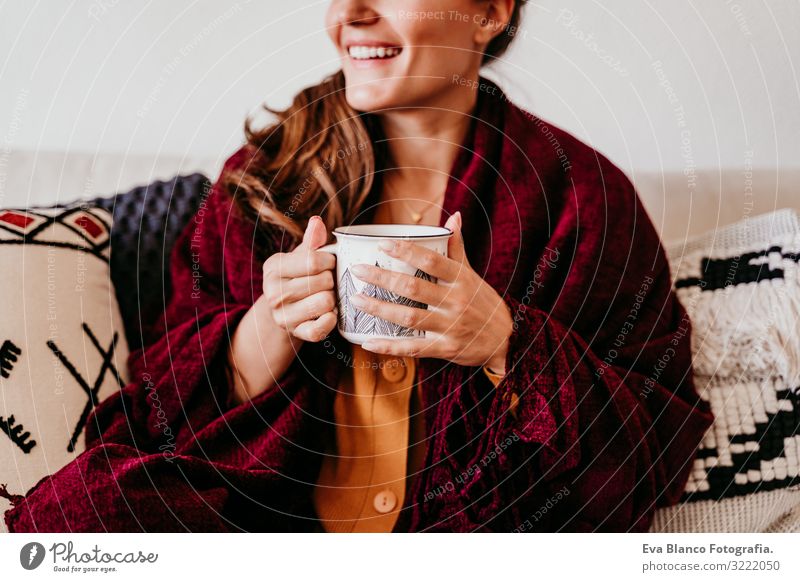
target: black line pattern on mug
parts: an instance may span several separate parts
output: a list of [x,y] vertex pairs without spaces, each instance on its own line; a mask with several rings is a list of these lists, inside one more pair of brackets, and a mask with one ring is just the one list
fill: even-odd
[[[424,336],[423,332],[394,323],[361,311],[351,303],[350,297],[358,292],[348,267],[343,273],[339,283],[340,308],[339,319],[339,329],[344,332],[395,337],[405,337]],[[389,302],[421,309],[427,309],[428,305],[419,301],[413,300],[369,283],[363,286],[360,292],[366,296]],[[435,283],[437,279],[418,268],[413,276]],[[381,267],[377,261],[374,266]]]

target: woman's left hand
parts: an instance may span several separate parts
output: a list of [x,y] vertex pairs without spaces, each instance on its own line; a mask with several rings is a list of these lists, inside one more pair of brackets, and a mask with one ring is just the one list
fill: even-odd
[[428,310],[388,302],[358,294],[351,297],[352,304],[362,311],[406,327],[426,331],[425,337],[392,340],[370,339],[361,346],[368,351],[399,356],[440,358],[465,366],[486,366],[496,374],[504,374],[509,338],[514,327],[509,307],[496,291],[471,268],[466,257],[461,230],[461,215],[457,213],[449,218],[445,226],[453,231],[448,244],[448,258],[422,246],[406,241],[386,241],[379,244],[383,252],[437,278],[439,283],[365,264],[356,265],[350,270],[361,280],[430,306]]

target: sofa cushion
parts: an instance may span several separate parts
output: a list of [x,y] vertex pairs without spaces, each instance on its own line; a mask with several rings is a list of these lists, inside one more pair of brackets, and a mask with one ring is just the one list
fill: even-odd
[[0,483],[6,498],[0,498],[0,516],[9,508],[8,497],[23,494],[43,477],[57,471],[83,450],[83,433],[88,416],[96,403],[124,385],[128,351],[113,287],[109,275],[111,215],[102,209],[80,206],[67,208],[0,210],[0,262],[3,271],[2,299],[0,306]]
[[210,192],[211,184],[204,175],[197,173],[163,181],[157,181],[114,196],[95,199],[90,203],[112,213],[114,224],[111,234],[111,274],[125,326],[129,348],[135,349],[148,342],[147,328],[164,310],[171,291],[168,273],[170,253],[178,235],[196,213],[202,201]]
[[783,210],[745,220],[667,249],[675,282],[676,292],[691,321],[693,358],[696,386],[702,398],[710,402],[715,419],[699,448],[681,505],[658,511],[653,524],[653,531],[717,531],[721,532],[800,531],[800,311],[800,220],[794,210]]

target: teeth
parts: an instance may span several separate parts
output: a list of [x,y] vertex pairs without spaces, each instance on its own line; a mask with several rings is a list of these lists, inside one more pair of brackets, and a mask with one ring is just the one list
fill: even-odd
[[397,55],[401,52],[401,48],[389,47],[359,46],[351,46],[349,49],[349,55],[353,58],[359,60],[364,60],[380,58],[391,58]]

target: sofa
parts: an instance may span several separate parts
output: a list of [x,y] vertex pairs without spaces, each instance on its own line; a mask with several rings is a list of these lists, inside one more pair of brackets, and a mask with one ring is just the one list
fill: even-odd
[[[642,173],[630,175],[652,219],[665,241],[679,297],[693,318],[697,384],[702,395],[716,405],[715,415],[723,416],[700,447],[682,505],[657,511],[652,531],[800,531],[800,483],[792,463],[798,454],[787,445],[800,440],[800,406],[796,397],[800,384],[791,362],[780,379],[772,377],[771,371],[800,351],[800,333],[784,332],[773,359],[763,358],[757,365],[731,366],[731,344],[712,340],[721,336],[717,315],[727,309],[731,292],[744,303],[774,293],[773,284],[783,290],[795,284],[800,227],[795,210],[800,212],[800,172],[705,172],[698,175]],[[12,152],[0,162],[0,208],[31,209],[31,216],[48,220],[71,236],[76,229],[83,229],[69,247],[107,261],[109,282],[94,296],[111,316],[112,327],[100,333],[101,324],[84,325],[78,337],[89,337],[98,355],[97,366],[108,373],[91,389],[86,379],[92,372],[76,370],[65,347],[50,338],[43,352],[67,367],[73,378],[83,382],[90,401],[75,406],[75,413],[84,417],[92,402],[125,382],[124,356],[147,340],[142,330],[161,313],[171,290],[166,268],[174,239],[195,213],[224,160],[139,156]],[[19,495],[40,476],[53,471],[81,451],[78,439],[80,424],[69,428],[71,445],[45,454],[25,478],[14,479],[25,470],[17,459],[31,461],[36,432],[7,410],[0,409],[0,426],[15,443],[0,459],[6,464],[0,483]],[[732,281],[711,289],[697,284],[712,263],[723,261],[734,274]],[[0,364],[7,360],[10,372],[22,354],[18,342],[0,343]],[[774,281],[774,270],[752,269],[765,256],[767,262],[784,261],[779,267],[786,277]],[[24,215],[6,215],[7,225],[25,224]],[[729,414],[729,400],[748,402]],[[753,337],[769,337],[768,331],[752,328]],[[777,448],[764,445],[766,437],[779,440]],[[42,255],[41,266],[44,272],[53,260]],[[38,411],[38,424],[53,412]],[[731,325],[742,325],[734,310]],[[780,432],[774,432],[775,419],[781,419]],[[746,257],[731,267],[731,257]],[[783,245],[775,256],[775,239]]]

